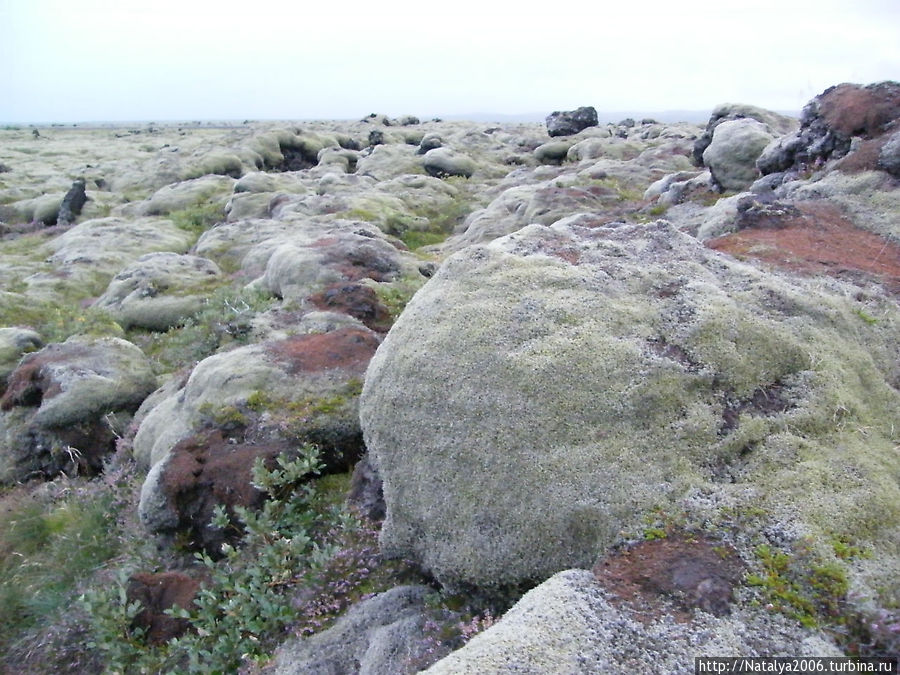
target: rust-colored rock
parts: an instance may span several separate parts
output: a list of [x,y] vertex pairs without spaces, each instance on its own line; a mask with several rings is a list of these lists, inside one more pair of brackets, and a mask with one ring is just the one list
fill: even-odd
[[132,621],[132,627],[143,629],[145,642],[155,645],[159,645],[184,634],[189,628],[188,620],[165,615],[165,610],[175,607],[183,609],[189,609],[200,587],[199,581],[181,572],[164,572],[159,574],[141,573],[133,575],[128,582],[126,594],[129,603],[136,601],[140,602],[142,608]]
[[891,123],[900,118],[900,83],[887,81],[864,86],[846,83],[831,87],[817,97],[818,107],[818,115],[830,129],[847,138],[857,135],[872,138],[884,132]]
[[214,430],[190,437],[176,444],[161,477],[162,490],[177,516],[178,522],[174,529],[185,539],[185,545],[192,550],[204,550],[211,555],[219,554],[222,543],[237,533],[210,527],[215,507],[222,504],[231,516],[235,506],[258,509],[265,500],[265,494],[252,485],[252,466],[259,456],[271,466],[278,455],[291,450],[293,446],[285,441],[266,444],[250,444],[234,443],[225,438],[220,430]]
[[710,539],[684,534],[641,542],[609,556],[597,563],[593,571],[601,584],[622,602],[628,604],[643,618],[651,620],[669,611],[674,604],[676,618],[685,621],[690,619],[689,612],[695,608],[720,616],[729,613],[733,589],[743,576],[744,568],[732,547],[714,544]]

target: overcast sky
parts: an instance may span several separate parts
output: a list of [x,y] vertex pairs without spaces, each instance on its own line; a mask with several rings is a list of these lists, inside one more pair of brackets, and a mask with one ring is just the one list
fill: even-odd
[[428,116],[483,112],[508,114],[541,113],[591,104],[601,111],[704,110],[725,101],[750,103],[773,109],[799,110],[805,102],[832,84],[900,79],[900,3],[896,0],[749,0],[745,2],[673,0],[512,1],[306,0],[0,0],[0,123],[48,122],[358,118],[371,112]]

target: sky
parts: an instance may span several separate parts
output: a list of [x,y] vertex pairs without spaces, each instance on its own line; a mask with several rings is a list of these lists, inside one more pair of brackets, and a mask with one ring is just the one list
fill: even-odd
[[590,105],[601,111],[707,110],[722,102],[750,103],[774,110],[797,111],[810,99],[835,83],[900,80],[900,3],[895,0],[762,0],[702,2],[689,0],[538,1],[454,0],[447,2],[400,0],[243,0],[0,0],[0,123],[65,123],[103,121],[358,119],[370,113],[413,114],[424,118],[482,113],[510,115],[542,113]]

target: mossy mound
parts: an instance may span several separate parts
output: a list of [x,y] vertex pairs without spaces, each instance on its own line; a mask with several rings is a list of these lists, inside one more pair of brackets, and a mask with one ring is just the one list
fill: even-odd
[[568,221],[548,227],[533,225],[485,246],[473,246],[451,257],[408,305],[374,358],[367,375],[361,406],[362,427],[383,479],[388,513],[381,540],[388,553],[413,557],[450,586],[499,587],[539,581],[564,568],[590,566],[599,554],[637,528],[654,507],[681,508],[688,494],[704,493],[714,502],[762,510],[766,524],[815,539],[825,551],[830,535],[850,533],[873,553],[872,564],[857,569],[876,592],[889,592],[899,564],[900,491],[896,461],[896,412],[900,403],[900,312],[892,301],[870,296],[865,311],[879,317],[873,322],[861,319],[862,296],[838,282],[795,280],[765,272],[710,251],[666,222],[586,228]]

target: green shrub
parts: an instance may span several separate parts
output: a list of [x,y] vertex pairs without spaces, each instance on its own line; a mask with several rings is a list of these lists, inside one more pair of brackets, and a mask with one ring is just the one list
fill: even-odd
[[223,545],[223,557],[216,561],[204,553],[195,554],[198,562],[205,568],[207,579],[190,610],[172,608],[169,614],[189,620],[191,631],[158,647],[147,646],[130,624],[140,606],[128,603],[123,591],[124,575],[116,585],[85,594],[81,602],[91,613],[95,636],[89,646],[104,652],[108,672],[146,672],[180,670],[199,673],[231,673],[244,664],[265,658],[296,614],[289,591],[325,565],[335,552],[333,546],[315,539],[341,519],[334,512],[317,508],[317,492],[310,479],[323,468],[316,448],[306,445],[293,457],[279,456],[276,467],[268,470],[260,458],[253,467],[253,483],[270,497],[258,513],[236,507],[238,522],[232,522],[223,507],[217,508],[212,522],[216,527],[242,529],[239,546]]

